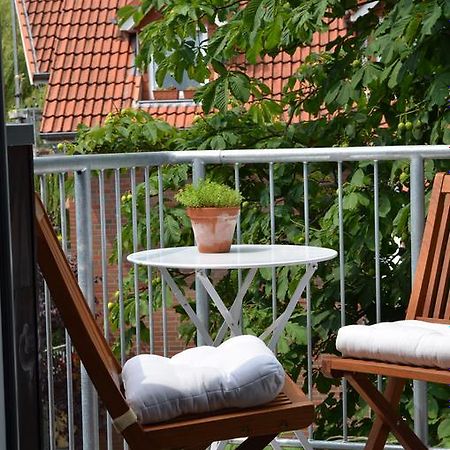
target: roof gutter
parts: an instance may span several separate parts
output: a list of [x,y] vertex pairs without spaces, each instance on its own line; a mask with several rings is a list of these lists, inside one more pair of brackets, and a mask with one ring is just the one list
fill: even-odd
[[35,85],[42,84],[47,84],[49,80],[50,74],[51,73],[45,72],[38,72],[33,74],[33,84],[37,84]]
[[53,143],[65,141],[74,141],[76,137],[77,132],[57,132],[53,133],[39,133],[40,138],[46,142],[51,143]]

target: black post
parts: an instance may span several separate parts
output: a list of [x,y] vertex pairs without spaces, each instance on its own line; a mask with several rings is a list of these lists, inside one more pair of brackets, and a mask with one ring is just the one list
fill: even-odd
[[[1,330],[3,358],[3,377],[5,413],[3,439],[8,450],[38,450],[42,448],[41,429],[41,409],[38,370],[37,305],[36,296],[36,272],[34,238],[33,137],[33,125],[8,125],[5,137],[3,81],[0,55],[0,196],[0,298]],[[2,406],[0,397],[0,416]]]
[[6,302],[5,314],[3,322],[4,338],[4,353],[7,363],[7,375],[5,379],[7,412],[7,428],[12,444],[8,444],[8,449],[27,450],[38,450],[41,446],[41,417],[38,360],[37,311],[35,250],[34,243],[34,227],[33,142],[34,134],[32,125],[7,125],[7,141],[10,223],[12,262],[12,302]]

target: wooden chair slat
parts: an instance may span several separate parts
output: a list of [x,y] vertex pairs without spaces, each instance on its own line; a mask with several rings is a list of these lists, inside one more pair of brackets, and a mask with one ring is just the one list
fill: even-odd
[[443,183],[442,188],[442,192],[447,194],[450,193],[450,178],[448,177],[446,177]]
[[445,311],[448,301],[450,285],[450,194],[446,194],[445,196],[443,218],[442,217],[441,228],[442,239],[441,248],[441,265],[438,269],[437,285],[435,297],[435,304],[433,317],[439,319],[450,319],[450,315],[445,316]]
[[[312,422],[314,414],[313,406],[304,395],[302,402],[293,401],[288,405],[279,406],[272,402],[259,407],[242,410],[233,410],[211,414],[204,414],[193,417],[186,416],[164,423],[144,426],[144,431],[151,437],[152,443],[164,442],[171,447],[176,447],[184,442],[187,434],[193,433],[202,435],[202,439],[221,440],[234,436],[262,435],[274,432],[278,432],[304,428]],[[288,377],[284,392],[289,391],[290,384],[294,384],[294,390],[299,389]],[[298,405],[304,405],[301,410]]]
[[447,294],[447,302],[445,312],[443,317],[450,318],[450,289]]
[[[437,308],[439,312],[444,299],[438,297],[438,288],[443,276],[443,268],[446,259],[445,256],[446,245],[448,241],[450,220],[450,196],[446,195],[440,195],[436,221],[434,225],[434,233],[436,236],[435,247],[430,249],[430,253],[427,258],[431,267],[430,270],[428,285],[427,287],[422,315],[428,317],[435,317],[435,312]],[[437,315],[438,319],[441,316]]]
[[[439,229],[440,220],[444,206],[441,198],[442,194],[442,187],[445,174],[441,173],[435,176],[432,193],[429,206],[428,217],[423,236],[421,249],[418,260],[409,304],[406,316],[407,319],[413,319],[419,315],[430,317],[429,312],[431,304],[425,305],[430,279],[437,242]],[[429,311],[424,311],[427,305]]]
[[[223,411],[191,417],[184,416],[172,421],[159,424],[142,426],[136,421],[123,430],[122,434],[132,450],[165,449],[195,449],[206,448],[212,441],[229,439],[244,436],[250,436],[240,448],[256,450],[262,450],[267,443],[281,432],[303,429],[312,423],[314,418],[314,405],[287,375],[285,385],[281,394],[271,403],[254,408]],[[110,415],[114,420],[130,410],[122,391],[120,380],[121,367],[111,351],[109,346],[97,325],[60,246],[56,235],[39,197],[36,195],[35,202],[36,210],[35,219],[38,263],[73,343],[99,395]]]
[[[415,450],[425,448],[411,430],[404,427],[398,428],[398,424],[394,419],[398,416],[396,412],[405,379],[412,379],[446,384],[450,384],[450,370],[436,368],[397,364],[385,362],[333,356],[323,356],[322,361],[322,372],[331,377],[345,377],[378,413],[377,418],[373,425],[366,448],[368,450],[380,450],[384,447],[389,431],[393,431],[406,450]],[[450,174],[439,173],[435,177],[423,239],[406,318],[442,324],[450,325]],[[387,387],[383,397],[366,379],[369,374],[383,375],[388,377]]]
[[446,324],[450,325],[450,317],[449,319],[437,318],[433,318],[427,317],[419,316],[415,318],[417,320],[434,323],[439,323]]

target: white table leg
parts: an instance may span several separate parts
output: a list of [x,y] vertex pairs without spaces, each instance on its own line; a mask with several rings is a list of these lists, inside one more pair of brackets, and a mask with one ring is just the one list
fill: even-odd
[[[257,268],[251,268],[248,272],[243,283],[240,288],[234,301],[230,309],[230,313],[234,320],[238,323],[239,327],[240,334],[242,334],[242,325],[240,322],[242,307],[243,299],[251,284],[257,271]],[[214,342],[215,345],[219,345],[223,340],[227,331],[228,327],[226,322],[224,322],[219,330],[219,331]]]
[[213,442],[210,447],[210,450],[224,450],[229,443],[229,441],[227,440],[225,441],[221,441]]
[[234,319],[234,318],[228,310],[220,297],[209,279],[204,272],[205,271],[200,270],[197,274],[198,278],[205,288],[209,294],[211,298],[219,310],[222,316],[231,330],[233,335],[235,336],[240,334],[239,325],[238,327],[239,321]]
[[309,264],[306,271],[300,280],[295,291],[284,312],[259,336],[263,340],[273,333],[268,346],[273,352],[286,325],[294,311],[298,302],[300,299],[302,294],[317,268],[317,264]]
[[188,315],[189,317],[196,327],[198,332],[201,334],[204,340],[207,345],[214,345],[212,338],[210,336],[206,327],[200,320],[181,291],[178,287],[170,274],[166,268],[160,266],[160,271],[164,280],[170,288],[172,293]]
[[295,431],[294,433],[304,450],[313,450],[313,448],[311,444],[309,443],[308,438],[304,435],[302,431]]

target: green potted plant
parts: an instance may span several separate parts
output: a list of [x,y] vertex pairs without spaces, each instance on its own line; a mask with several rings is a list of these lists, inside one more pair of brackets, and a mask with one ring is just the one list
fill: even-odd
[[235,228],[240,209],[240,205],[242,198],[240,193],[226,185],[207,180],[203,180],[196,185],[191,184],[187,185],[175,195],[176,200],[187,208],[186,212],[191,221],[198,250],[202,253],[224,253],[229,252],[233,238]]

